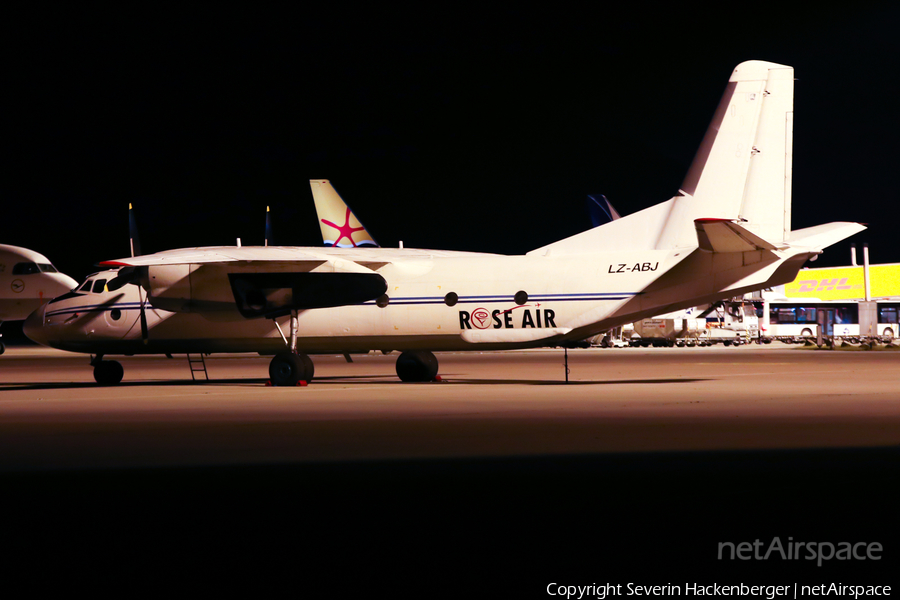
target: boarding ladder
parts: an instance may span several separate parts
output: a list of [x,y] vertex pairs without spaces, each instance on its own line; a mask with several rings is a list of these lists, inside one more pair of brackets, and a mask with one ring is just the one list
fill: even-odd
[[206,364],[202,353],[192,356],[189,352],[187,356],[191,372],[192,380],[196,382],[199,378],[198,373],[202,373],[207,381],[209,380]]

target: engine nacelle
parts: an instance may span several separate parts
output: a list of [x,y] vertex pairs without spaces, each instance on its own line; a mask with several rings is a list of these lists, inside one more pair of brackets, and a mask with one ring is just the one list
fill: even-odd
[[363,303],[381,297],[387,291],[387,283],[382,276],[374,272],[328,270],[324,271],[291,271],[289,266],[274,266],[265,267],[245,265],[174,264],[170,265],[152,265],[141,269],[140,283],[147,292],[150,304],[155,308],[175,312],[221,313],[231,312],[249,318],[281,316],[295,310],[341,306]]
[[[194,264],[179,264],[175,265],[152,265],[143,269],[141,275],[141,286],[146,290],[149,301],[156,308],[176,312],[194,312],[198,310],[208,310],[213,307],[202,307],[198,304],[201,299],[200,295],[193,292],[197,282],[192,282],[192,274],[196,272],[200,265]],[[232,310],[234,304],[232,299]]]

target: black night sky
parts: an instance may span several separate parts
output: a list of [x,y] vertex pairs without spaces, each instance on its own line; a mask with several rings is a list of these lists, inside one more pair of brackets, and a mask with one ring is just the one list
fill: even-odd
[[39,250],[76,280],[93,271],[96,262],[128,255],[127,205],[134,202],[145,253],[186,246],[263,242],[265,206],[272,206],[278,245],[317,245],[321,242],[307,180],[328,177],[382,245],[521,253],[588,228],[585,196],[603,192],[623,215],[671,198],[680,184],[735,64],[759,58],[796,67],[793,201],[794,229],[837,220],[868,222],[871,229],[826,252],[815,266],[848,264],[850,241],[870,243],[872,262],[900,262],[900,252],[892,237],[897,227],[895,174],[900,155],[896,139],[898,8],[859,8],[841,14],[758,7],[712,13],[675,9],[502,10],[463,12],[439,8],[409,10],[342,8],[326,10],[212,9],[105,12],[45,6],[6,20],[4,84],[6,167],[2,181],[3,215],[2,242]]

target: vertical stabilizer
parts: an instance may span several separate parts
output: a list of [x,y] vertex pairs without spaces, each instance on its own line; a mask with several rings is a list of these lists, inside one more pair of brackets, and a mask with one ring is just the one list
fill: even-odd
[[271,219],[270,207],[267,205],[265,226],[264,241],[264,245],[267,246],[274,245],[273,236],[273,230],[272,226]]
[[786,68],[770,69],[763,100],[763,108],[757,132],[757,138],[751,156],[750,170],[739,217],[746,220],[745,227],[769,241],[782,242],[788,238],[791,230],[792,141],[793,137],[793,69]]
[[680,190],[656,246],[661,249],[696,245],[696,233],[692,221],[703,218],[739,219],[747,229],[772,242],[783,242],[790,229],[790,202],[793,94],[793,67],[762,61],[746,61],[735,68],[716,112]]
[[698,247],[698,231],[694,221],[731,221],[773,247],[779,246],[790,238],[793,101],[793,67],[762,61],[745,61],[734,69],[721,100],[677,196],[665,202],[609,222],[588,231],[534,250],[528,254],[552,255],[619,250],[665,250]]
[[589,214],[593,228],[621,218],[619,214],[603,194],[592,195],[587,196],[587,205]]
[[327,246],[335,246],[343,248],[360,247],[379,247],[376,242],[352,212],[328,180],[309,180],[315,204],[324,243]]

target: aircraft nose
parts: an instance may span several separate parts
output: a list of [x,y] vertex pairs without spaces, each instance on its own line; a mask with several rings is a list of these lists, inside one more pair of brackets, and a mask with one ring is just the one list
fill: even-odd
[[39,344],[47,346],[47,332],[44,326],[44,317],[47,305],[43,304],[29,315],[23,323],[23,331],[26,336],[33,341]]

